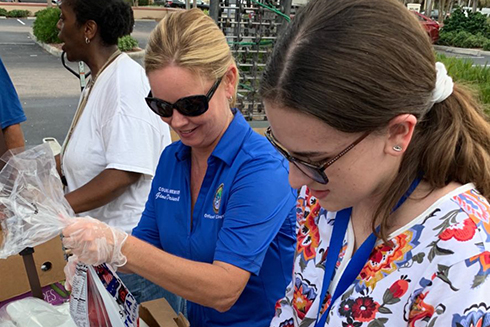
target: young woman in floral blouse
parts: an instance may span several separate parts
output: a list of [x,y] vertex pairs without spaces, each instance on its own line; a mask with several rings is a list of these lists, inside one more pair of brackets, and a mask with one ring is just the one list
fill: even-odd
[[278,301],[271,326],[333,326],[377,327],[382,326],[469,326],[490,326],[490,167],[490,125],[483,111],[468,92],[451,80],[443,64],[436,63],[429,39],[415,17],[398,0],[312,0],[293,20],[276,46],[263,78],[261,90],[271,127],[267,132],[268,139],[290,162],[290,185],[301,189],[297,205],[297,247],[292,281],[282,299]]

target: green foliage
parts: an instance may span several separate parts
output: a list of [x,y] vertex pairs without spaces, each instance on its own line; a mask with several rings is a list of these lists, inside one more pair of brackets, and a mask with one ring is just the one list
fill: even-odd
[[465,31],[471,34],[476,34],[480,33],[486,37],[490,37],[490,26],[487,21],[487,16],[482,14],[479,12],[464,11],[460,8],[457,8],[450,16],[444,20],[444,26],[441,31],[448,32],[458,32]]
[[122,51],[130,51],[137,47],[138,47],[138,42],[136,39],[129,35],[127,35],[118,39],[118,48]]
[[463,41],[461,42],[460,47],[467,48],[481,48],[487,39],[480,34],[476,35],[471,35]]
[[149,0],[138,0],[138,5],[141,6],[148,6],[149,4]]
[[6,15],[8,17],[17,18],[28,17],[30,14],[31,13],[27,10],[19,10],[15,9],[15,10],[8,11]]
[[461,47],[464,48],[483,48],[485,43],[487,43],[488,39],[484,35],[480,33],[473,35],[465,31],[455,32],[448,32],[444,31],[440,33],[439,39],[437,43],[441,45]]
[[457,33],[453,39],[453,45],[458,47],[462,47],[464,42],[471,36],[472,36],[471,34],[465,31],[461,31]]
[[488,51],[490,51],[490,41],[488,38],[483,45],[483,50]]
[[7,16],[7,10],[3,8],[0,8],[0,16]]
[[56,7],[47,8],[38,12],[35,20],[33,24],[33,33],[36,38],[40,41],[44,43],[61,43],[61,41],[58,37],[58,33],[59,31],[56,25],[59,19],[61,13],[60,9]]
[[453,31],[451,32],[447,32],[443,31],[439,34],[439,38],[437,43],[441,45],[451,46],[454,44],[453,41],[457,33]]

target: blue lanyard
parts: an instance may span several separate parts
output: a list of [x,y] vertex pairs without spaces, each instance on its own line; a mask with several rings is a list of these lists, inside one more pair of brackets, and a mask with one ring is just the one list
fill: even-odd
[[[347,208],[338,212],[335,219],[333,230],[327,253],[327,257],[325,263],[325,271],[319,305],[315,327],[321,327],[325,326],[326,319],[332,305],[339,296],[344,293],[347,288],[352,284],[359,274],[367,261],[373,249],[377,239],[375,234],[373,233],[368,237],[354,254],[341,277],[333,295],[330,301],[330,305],[319,320],[320,312],[323,306],[326,296],[337,262],[343,243],[344,238],[352,211],[352,208]],[[396,211],[414,191],[422,179],[417,177],[412,183],[407,191],[398,202],[392,212]]]

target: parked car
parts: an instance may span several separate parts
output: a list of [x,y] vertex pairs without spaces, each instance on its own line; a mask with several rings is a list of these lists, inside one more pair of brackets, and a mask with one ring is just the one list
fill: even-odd
[[437,9],[433,9],[430,14],[429,16],[425,11],[420,12],[422,13],[421,14],[425,15],[425,16],[429,17],[429,18],[437,21],[439,17],[439,10]]
[[[40,3],[47,4],[47,1],[45,0],[18,0],[18,2],[27,3]],[[61,1],[62,0],[51,0],[52,4],[57,5],[59,5]]]
[[429,37],[432,41],[434,44],[439,38],[439,31],[440,27],[439,23],[422,14],[415,11],[412,11],[416,16],[426,31]]
[[[166,5],[167,7],[178,8],[185,8],[186,3],[185,2],[184,0],[167,0],[167,4]],[[201,0],[197,0],[197,7],[201,9],[205,9],[209,10],[209,4],[206,3]],[[190,2],[190,6],[192,9],[194,1],[195,0],[189,0]]]
[[[18,0],[18,2],[25,3],[38,3],[47,4],[47,1],[45,0]],[[59,5],[61,2],[61,0],[51,0],[52,4],[55,5]],[[13,0],[9,0],[11,1],[6,1],[9,2],[13,2]]]

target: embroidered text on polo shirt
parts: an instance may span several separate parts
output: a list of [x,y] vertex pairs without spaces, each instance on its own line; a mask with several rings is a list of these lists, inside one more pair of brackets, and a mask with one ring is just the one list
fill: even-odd
[[158,187],[158,191],[155,195],[155,200],[161,199],[170,201],[179,202],[180,200],[180,192],[182,191],[178,190],[170,189],[162,187]]

